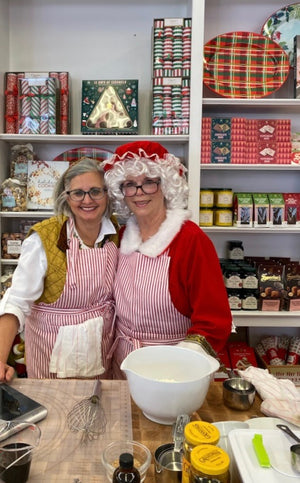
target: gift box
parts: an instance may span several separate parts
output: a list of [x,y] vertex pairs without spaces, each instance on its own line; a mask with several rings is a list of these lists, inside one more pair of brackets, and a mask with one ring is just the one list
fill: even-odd
[[27,200],[27,210],[49,210],[53,209],[53,191],[56,183],[60,177],[66,170],[69,166],[69,162],[59,161],[29,161],[28,166]]
[[265,193],[254,193],[252,194],[253,200],[253,225],[254,227],[261,226],[269,226],[269,199],[267,194]]
[[152,133],[156,135],[189,134],[189,128],[190,94],[190,80],[179,77],[177,78],[153,78],[153,94],[152,117]]
[[59,84],[57,79],[48,77],[44,78],[40,77],[19,79],[18,102],[19,124],[19,134],[56,134],[60,132],[59,124],[60,116],[60,105]]
[[294,38],[294,98],[300,98],[300,36],[296,35]]
[[191,48],[192,18],[163,18],[161,19],[154,19],[153,36],[153,49],[152,53],[153,61],[153,77],[190,77],[191,67]]
[[70,95],[70,76],[68,72],[51,71],[53,72],[6,72],[4,81],[5,87],[5,132],[7,133],[14,134],[19,132],[19,104],[18,100],[19,94],[19,80],[29,78],[56,78],[58,81],[60,111],[58,114],[59,122],[57,126],[58,132],[60,134],[67,134],[71,133],[71,118]]
[[82,80],[82,100],[81,123],[81,132],[84,134],[138,134],[138,80]]

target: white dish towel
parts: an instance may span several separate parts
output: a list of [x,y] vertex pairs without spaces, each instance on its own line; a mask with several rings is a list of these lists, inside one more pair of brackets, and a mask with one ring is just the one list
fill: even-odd
[[285,420],[295,425],[300,427],[300,391],[290,379],[278,379],[265,369],[250,366],[246,369],[237,371],[240,376],[253,384],[263,401],[260,408],[262,412],[268,416],[277,417]]

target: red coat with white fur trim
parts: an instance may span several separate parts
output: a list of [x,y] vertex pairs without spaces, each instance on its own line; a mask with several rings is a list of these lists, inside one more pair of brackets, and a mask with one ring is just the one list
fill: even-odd
[[231,331],[232,318],[227,295],[218,258],[214,247],[211,241],[203,231],[194,223],[190,221],[186,221],[177,235],[171,243],[169,247],[170,264],[169,281],[170,293],[172,301],[177,310],[191,319],[191,326],[187,333],[192,334],[204,335],[216,352],[222,350]]
[[214,247],[211,241],[198,225],[186,218],[188,213],[184,210],[170,210],[167,214],[167,218],[156,235],[143,244],[139,237],[139,229],[133,216],[128,222],[126,229],[121,231],[123,235],[120,250],[124,253],[129,253],[136,250],[147,256],[153,257],[158,256],[168,250],[170,259],[169,278],[169,288],[172,301],[177,310],[192,321],[188,334],[199,334],[204,336],[217,353],[223,348],[231,331],[232,319],[219,261]]

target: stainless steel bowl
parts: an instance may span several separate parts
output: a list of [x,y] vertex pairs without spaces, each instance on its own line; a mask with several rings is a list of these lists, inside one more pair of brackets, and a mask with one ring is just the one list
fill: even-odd
[[228,379],[223,382],[223,396],[224,404],[229,407],[234,409],[241,410],[248,410],[254,402],[256,390],[253,384],[240,377],[237,377]]

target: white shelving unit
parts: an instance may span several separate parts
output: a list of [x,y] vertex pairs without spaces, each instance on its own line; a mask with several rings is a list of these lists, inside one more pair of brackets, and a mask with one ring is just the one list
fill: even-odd
[[[198,223],[199,211],[199,186],[231,187],[237,190],[300,191],[300,168],[288,166],[222,166],[200,165],[201,127],[201,115],[208,116],[291,117],[294,130],[300,131],[300,100],[292,99],[292,79],[275,94],[264,99],[250,100],[220,98],[202,87],[202,62],[204,42],[221,33],[237,30],[242,30],[259,32],[264,20],[273,12],[282,6],[282,0],[152,0],[143,3],[139,0],[35,0],[0,0],[0,181],[9,176],[9,157],[11,144],[30,142],[40,159],[51,159],[67,149],[82,146],[99,146],[113,151],[119,145],[130,141],[144,139],[161,142],[169,151],[183,158],[188,168],[190,193],[189,205],[194,221]],[[151,124],[152,61],[151,56],[153,18],[192,17],[192,51],[190,133],[186,136],[151,136]],[[3,134],[3,108],[4,104],[3,85],[4,71],[30,71],[67,70],[71,75],[72,134],[48,136],[40,135],[29,136]],[[84,136],[80,134],[81,81],[85,79],[139,79],[139,136]],[[271,229],[228,229],[213,227],[206,230],[216,246],[219,256],[223,256],[227,240],[238,237],[243,239],[246,253],[250,255],[261,254],[288,256],[299,259],[299,230],[288,228],[280,230]],[[300,327],[300,313],[234,313],[234,320],[238,326],[258,325],[267,327],[288,324],[292,327]],[[41,217],[40,213],[27,212],[18,214],[2,213],[0,219],[1,226],[18,222],[18,217]]]
[[[231,188],[235,191],[288,192],[300,192],[300,165],[207,165],[203,164],[201,168],[201,187]],[[205,87],[202,102],[203,111],[201,115],[209,117],[225,117],[272,118],[291,118],[293,131],[300,131],[300,99],[293,99],[293,74],[292,70],[286,83],[276,92],[270,96],[260,99],[235,99],[219,97]],[[232,239],[242,239],[246,255],[275,256],[290,257],[296,260],[300,259],[300,227],[289,226],[280,228],[257,228],[215,227],[203,228],[214,243],[220,257],[226,257],[226,241]],[[238,31],[249,31],[260,33],[262,25],[269,16],[284,5],[281,0],[245,0],[241,1],[233,0],[205,0],[205,23],[204,38],[206,42],[217,35],[227,32]],[[237,327],[249,327],[254,333],[257,328],[264,328],[266,332],[274,330],[284,331],[291,330],[299,335],[300,319],[300,312],[289,312],[233,311],[233,318]]]

